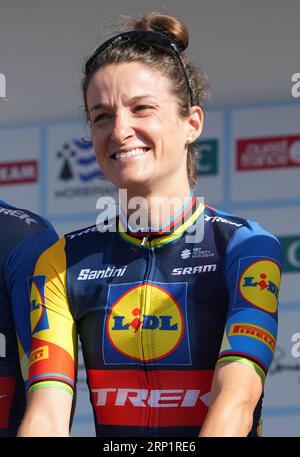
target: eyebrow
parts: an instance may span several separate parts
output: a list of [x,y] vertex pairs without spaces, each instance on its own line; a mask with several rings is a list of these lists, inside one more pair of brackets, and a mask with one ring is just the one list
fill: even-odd
[[[134,103],[142,99],[149,98],[154,98],[154,96],[149,94],[144,94],[146,95],[141,95],[133,97],[130,99],[128,99],[128,103],[129,105]],[[101,103],[96,103],[98,104],[93,105],[91,109],[90,108],[90,113],[99,109],[108,108],[109,106],[109,105]]]

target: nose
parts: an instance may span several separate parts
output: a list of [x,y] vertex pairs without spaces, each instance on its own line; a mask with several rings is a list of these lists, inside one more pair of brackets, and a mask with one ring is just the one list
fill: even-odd
[[134,135],[134,131],[133,127],[131,123],[131,119],[128,113],[124,112],[116,114],[116,115],[114,119],[114,123],[113,128],[111,135],[111,139],[118,144],[123,144],[127,141],[126,140],[130,138]]

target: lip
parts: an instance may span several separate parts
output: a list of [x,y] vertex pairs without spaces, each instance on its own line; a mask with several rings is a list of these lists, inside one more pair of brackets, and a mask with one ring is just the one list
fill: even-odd
[[121,149],[117,150],[110,154],[110,158],[115,160],[114,156],[118,153],[125,153],[131,151],[135,149],[145,149],[147,153],[151,148],[146,146],[136,146],[131,148]]

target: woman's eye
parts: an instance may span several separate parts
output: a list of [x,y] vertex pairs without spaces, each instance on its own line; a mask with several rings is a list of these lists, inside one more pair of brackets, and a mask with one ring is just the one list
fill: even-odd
[[145,105],[139,105],[134,108],[134,112],[142,111],[151,110],[151,106]]
[[102,113],[98,115],[97,115],[93,121],[94,124],[99,121],[109,119],[111,118],[111,114],[107,113]]

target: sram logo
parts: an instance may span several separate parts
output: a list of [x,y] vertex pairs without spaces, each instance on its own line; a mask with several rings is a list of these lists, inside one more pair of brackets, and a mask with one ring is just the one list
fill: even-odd
[[175,268],[173,270],[171,274],[174,275],[179,275],[196,274],[209,272],[213,272],[217,270],[217,265],[215,264],[212,264],[208,265],[202,265],[193,267]]
[[100,389],[92,389],[92,392],[97,394],[97,401],[96,406],[105,406],[107,403],[122,407],[128,402],[135,407],[146,407],[146,406],[158,408],[179,407],[195,407],[199,399],[207,406],[209,406],[209,393],[200,396],[200,389],[156,389],[150,390],[146,389],[108,388],[102,388]]

